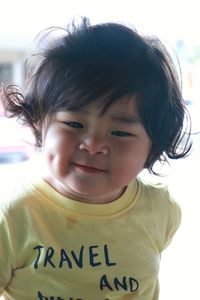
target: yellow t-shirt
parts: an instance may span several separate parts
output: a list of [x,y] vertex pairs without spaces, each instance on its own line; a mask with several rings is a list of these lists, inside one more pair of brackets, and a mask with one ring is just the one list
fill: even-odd
[[164,186],[147,184],[138,179],[128,186],[124,194],[114,202],[105,204],[88,204],[75,201],[62,196],[44,181],[26,184],[18,189],[13,196],[1,206],[0,215],[0,294],[4,295],[5,299],[14,300],[108,300],[158,300],[158,275],[160,260],[160,254],[170,241],[180,223],[180,208],[173,200]]

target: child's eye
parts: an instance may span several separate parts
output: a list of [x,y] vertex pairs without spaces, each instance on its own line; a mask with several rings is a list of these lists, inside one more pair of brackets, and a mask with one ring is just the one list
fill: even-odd
[[134,135],[125,131],[115,130],[116,131],[112,131],[111,134],[112,135],[118,136],[121,137],[125,137],[132,136]]
[[82,124],[79,122],[74,121],[70,121],[68,122],[64,122],[65,124],[73,128],[77,129],[84,128],[83,124]]

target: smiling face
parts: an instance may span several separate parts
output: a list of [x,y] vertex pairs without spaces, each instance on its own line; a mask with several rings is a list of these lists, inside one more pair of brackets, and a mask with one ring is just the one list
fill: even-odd
[[92,107],[85,108],[78,111],[67,111],[55,113],[44,135],[43,148],[49,168],[49,175],[44,179],[50,184],[59,192],[64,195],[76,200],[91,203],[104,203],[113,201],[119,197],[123,192],[125,188],[138,174],[143,169],[151,148],[151,142],[142,124],[138,114],[135,101],[124,101],[112,104],[103,114],[101,109]]

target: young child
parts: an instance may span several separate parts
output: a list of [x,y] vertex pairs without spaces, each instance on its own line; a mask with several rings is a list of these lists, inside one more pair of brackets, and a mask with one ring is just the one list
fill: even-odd
[[48,32],[46,38],[54,34],[54,38],[36,55],[26,74],[25,93],[13,85],[5,88],[3,96],[5,108],[8,114],[17,117],[32,129],[36,139],[36,145],[41,148],[50,170],[44,177],[32,182],[27,182],[17,189],[10,199],[1,204],[0,223],[0,292],[5,299],[20,300],[119,300],[125,299],[144,300],[157,300],[159,296],[158,277],[161,253],[170,242],[180,223],[180,208],[172,198],[164,185],[144,183],[137,175],[145,168],[154,173],[154,162],[184,157],[190,149],[189,136],[185,137],[183,130],[186,113],[175,68],[165,48],[158,39],[139,35],[136,31],[121,24],[110,23],[91,26],[85,18],[81,25],[62,30],[60,35],[54,31]]

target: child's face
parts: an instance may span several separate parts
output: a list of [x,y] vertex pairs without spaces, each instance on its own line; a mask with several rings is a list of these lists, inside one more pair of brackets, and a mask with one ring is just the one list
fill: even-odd
[[76,112],[72,111],[59,112],[55,114],[46,132],[44,139],[44,151],[49,167],[50,173],[46,180],[57,190],[62,194],[71,198],[81,201],[95,203],[101,203],[113,201],[121,195],[124,189],[138,174],[143,168],[150,151],[151,146],[151,142],[140,120],[134,101],[125,101],[112,104],[103,115],[100,108],[89,107]]

